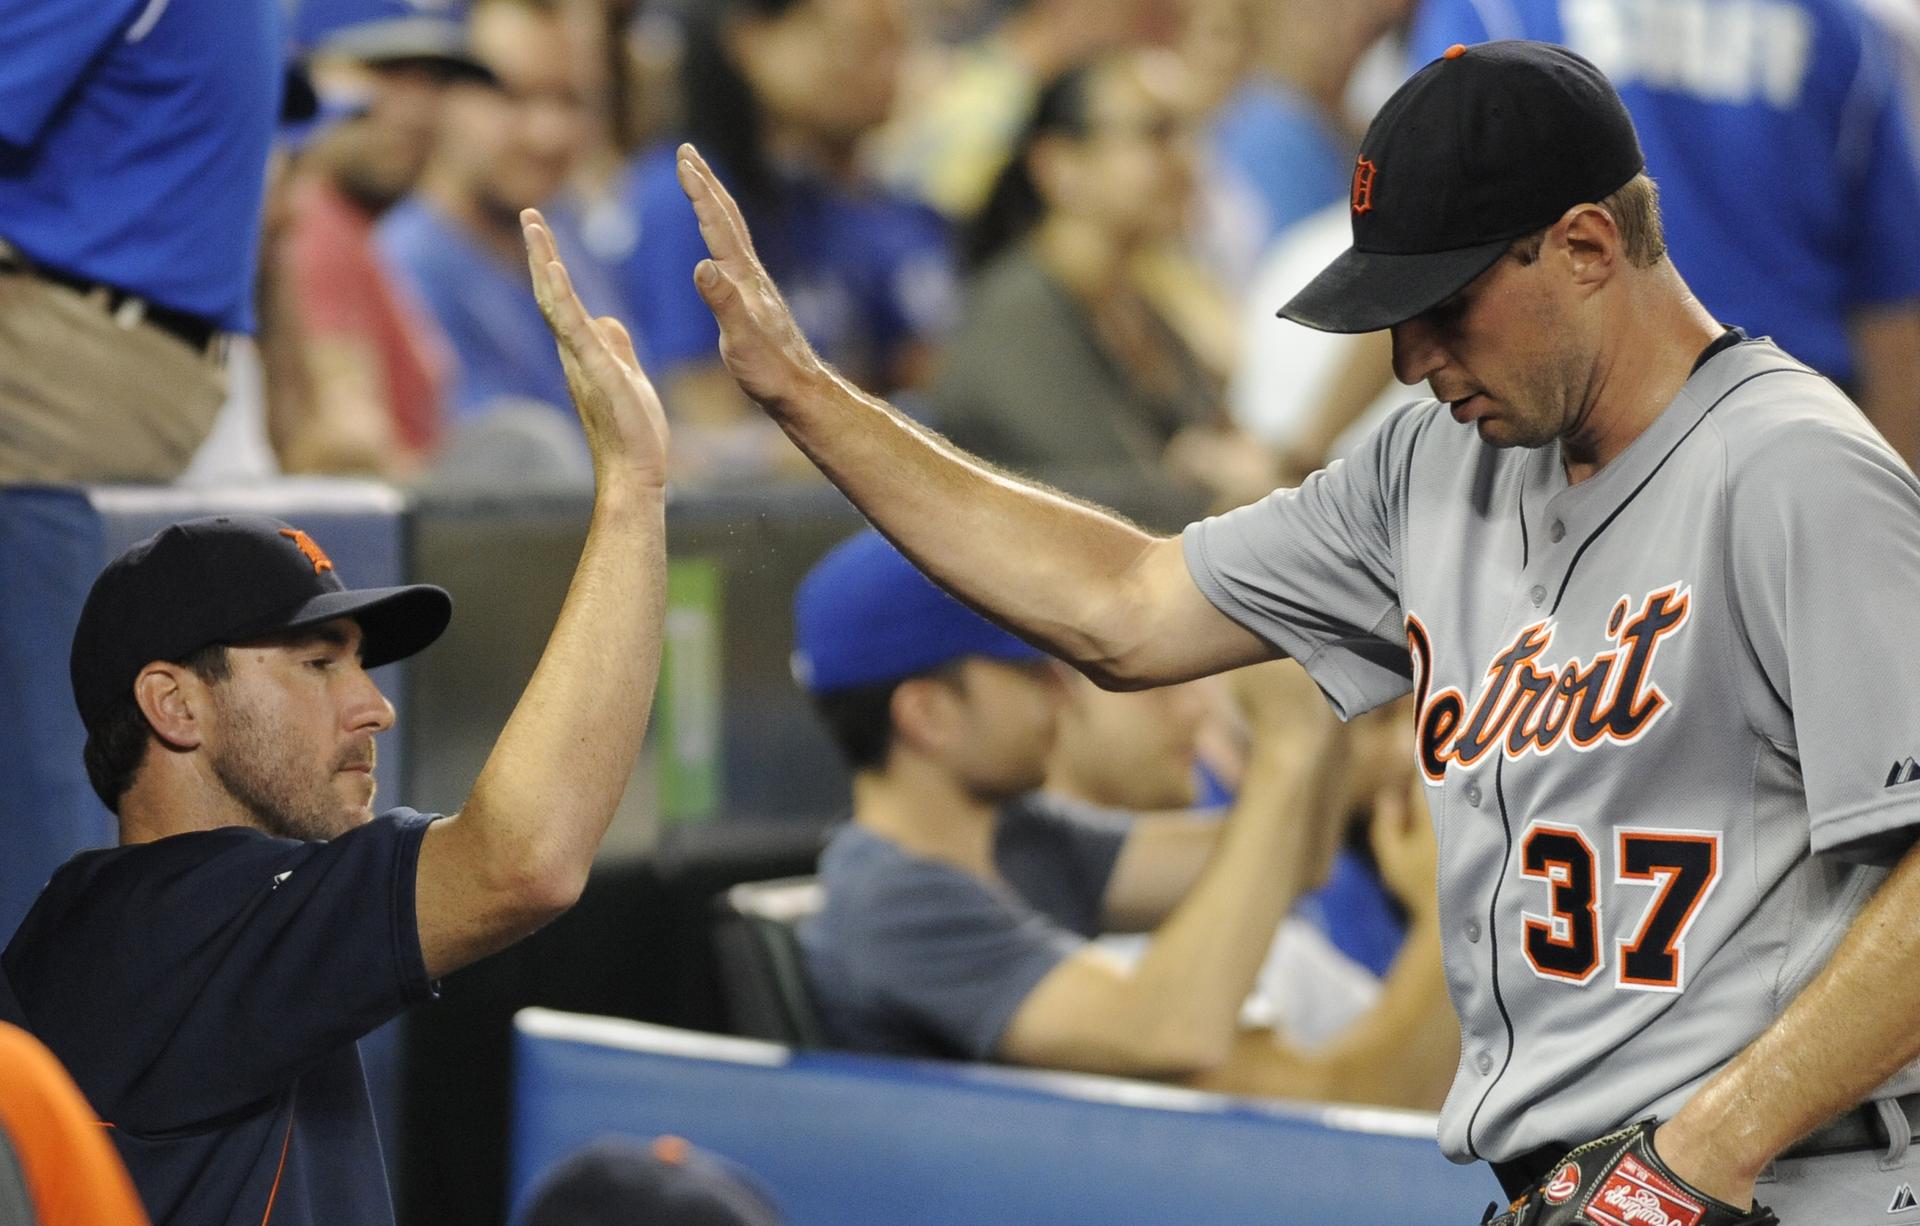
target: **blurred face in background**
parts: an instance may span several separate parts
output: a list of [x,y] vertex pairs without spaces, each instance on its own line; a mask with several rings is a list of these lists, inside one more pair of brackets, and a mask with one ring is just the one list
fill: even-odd
[[1190,808],[1197,802],[1196,756],[1198,734],[1211,706],[1202,681],[1135,692],[1107,692],[1077,674],[1070,677],[1049,771],[1049,781],[1103,806],[1138,811]]
[[999,804],[1037,788],[1045,780],[1048,757],[1055,742],[1062,691],[1060,668],[1050,661],[1017,664],[981,657],[966,657],[954,668],[911,683],[920,687],[913,736],[925,752],[937,758],[959,786],[977,799]]
[[591,68],[562,16],[506,0],[485,0],[472,11],[470,33],[474,53],[500,80],[497,88],[463,84],[449,89],[442,156],[454,179],[485,212],[509,225],[516,225],[519,209],[544,204],[563,186],[592,138],[587,89]]
[[889,117],[893,108],[907,46],[908,23],[901,0],[800,0],[775,17],[742,18],[731,32],[730,43],[738,70],[751,87],[771,131],[792,133],[830,145],[848,146]]
[[1083,135],[1046,135],[1033,145],[1034,175],[1049,212],[1099,226],[1124,245],[1154,242],[1182,232],[1194,189],[1195,129],[1187,76],[1179,61],[1166,52],[1143,52],[1112,57],[1096,68],[1088,89]]
[[371,214],[383,212],[412,190],[434,147],[440,125],[446,73],[429,61],[405,60],[373,65],[350,62],[319,63],[312,68],[316,88],[323,96],[365,99],[365,112],[341,123],[321,137],[312,152],[340,190]]

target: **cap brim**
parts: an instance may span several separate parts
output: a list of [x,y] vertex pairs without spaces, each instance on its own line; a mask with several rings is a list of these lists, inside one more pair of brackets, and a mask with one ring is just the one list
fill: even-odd
[[431,584],[326,592],[262,624],[251,625],[226,637],[228,641],[237,642],[305,629],[342,617],[353,617],[362,628],[361,657],[365,667],[372,668],[407,658],[432,644],[448,625],[451,615],[451,596],[443,589]]
[[464,28],[458,23],[434,17],[408,17],[368,22],[346,27],[325,38],[313,49],[315,54],[356,60],[372,65],[424,64],[434,66],[450,76],[490,83],[497,81],[494,73],[472,55]]
[[1363,252],[1349,247],[1278,311],[1278,316],[1317,330],[1336,333],[1366,333],[1390,328],[1434,307],[1484,273],[1512,245],[1512,239],[1504,238],[1471,247],[1433,253],[1401,254]]

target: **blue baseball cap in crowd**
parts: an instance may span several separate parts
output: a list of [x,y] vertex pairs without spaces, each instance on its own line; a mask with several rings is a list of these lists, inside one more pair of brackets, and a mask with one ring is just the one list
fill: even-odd
[[809,693],[820,694],[872,686],[925,674],[963,657],[978,656],[1014,663],[1046,660],[1046,654],[981,617],[936,587],[882,535],[870,529],[834,547],[812,568],[799,585],[794,602],[795,647],[792,664],[795,680]]

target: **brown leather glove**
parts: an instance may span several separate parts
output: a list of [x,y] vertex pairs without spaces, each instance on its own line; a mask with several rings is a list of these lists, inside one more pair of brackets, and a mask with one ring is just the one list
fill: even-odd
[[1501,1213],[1491,1205],[1481,1226],[1779,1226],[1775,1213],[1757,1204],[1742,1211],[1694,1188],[1668,1168],[1653,1150],[1652,1137],[1657,1121],[1649,1118],[1575,1148],[1546,1176]]

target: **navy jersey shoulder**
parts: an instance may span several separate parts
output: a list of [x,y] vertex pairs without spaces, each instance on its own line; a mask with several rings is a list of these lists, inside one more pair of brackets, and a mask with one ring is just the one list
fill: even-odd
[[391,1222],[391,1206],[355,1040],[431,994],[413,909],[418,850],[430,818],[398,809],[328,842],[299,842],[240,827],[197,832],[149,843],[82,853],[58,870],[0,958],[32,1029],[62,1060],[112,1133],[155,1222],[258,1222],[270,1197],[278,1226],[330,1221]]

